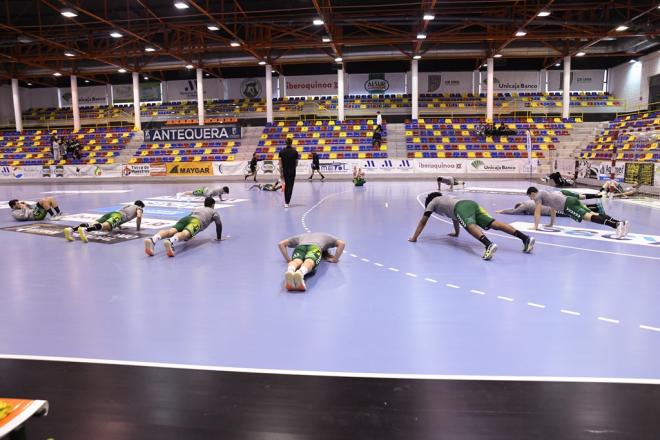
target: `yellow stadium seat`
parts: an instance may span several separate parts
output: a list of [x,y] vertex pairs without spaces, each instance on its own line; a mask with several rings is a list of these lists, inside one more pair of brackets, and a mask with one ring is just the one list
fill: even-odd
[[422,158],[423,156],[421,152],[415,152],[414,155],[415,158]]

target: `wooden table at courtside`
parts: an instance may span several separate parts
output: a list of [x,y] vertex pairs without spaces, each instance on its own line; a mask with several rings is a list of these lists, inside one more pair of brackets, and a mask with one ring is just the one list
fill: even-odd
[[34,400],[7,398],[0,397],[0,402],[5,402],[12,407],[11,412],[4,418],[0,420],[0,439],[8,435],[8,440],[22,440],[26,439],[26,435],[25,422],[30,418],[34,416],[44,416],[48,414],[49,405],[47,401],[43,400]]

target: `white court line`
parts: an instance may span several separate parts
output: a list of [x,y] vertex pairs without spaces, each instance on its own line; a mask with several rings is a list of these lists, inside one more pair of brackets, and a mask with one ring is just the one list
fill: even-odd
[[526,304],[531,307],[539,308],[544,309],[546,308],[546,306],[541,304],[529,302]]
[[450,283],[446,284],[447,287],[455,289],[460,289],[460,286],[452,284],[448,284]]
[[23,360],[53,362],[61,362],[146,367],[188,370],[247,373],[305,376],[395,379],[426,380],[501,381],[550,382],[589,383],[611,383],[660,385],[660,378],[623,378],[601,377],[573,377],[551,376],[509,376],[467,375],[452,375],[400,373],[358,372],[324,371],[269,369],[230,367],[203,365],[149,362],[85,358],[25,355],[9,354],[0,354],[0,359],[9,360]]
[[502,296],[497,296],[497,300],[498,299],[505,301],[513,302],[514,300],[514,298]]
[[353,253],[349,254],[351,257],[357,258],[358,256],[355,254],[351,254]]
[[433,283],[438,283],[438,281],[434,279],[430,278],[425,278],[425,282],[426,281]]
[[566,314],[576,316],[580,316],[581,314],[581,313],[565,309],[561,309],[560,312]]
[[370,260],[365,258],[361,258],[361,261],[366,262],[370,262]]
[[410,277],[417,277],[417,274],[412,273],[408,272],[407,272],[404,274]]
[[651,331],[660,332],[660,328],[656,327],[649,326],[645,325],[640,325],[639,327],[642,329]]
[[392,267],[387,268],[391,271],[395,272],[399,272],[399,269]]
[[620,322],[619,320],[603,317],[598,317],[597,319],[601,321],[615,324],[619,324]]
[[472,293],[473,293],[481,295],[486,295],[486,292],[485,292],[478,290],[473,290],[475,289],[469,291]]
[[[598,253],[630,257],[634,257],[653,260],[660,260],[660,257],[647,256],[643,255],[632,254],[610,251],[606,251],[587,248],[544,242],[537,240],[536,245],[540,244],[544,245],[584,251]],[[507,235],[492,232],[489,234],[504,238],[518,240],[518,238]],[[444,223],[452,224],[452,222],[444,219],[433,213],[432,217]],[[424,207],[424,203],[420,200],[420,196],[427,194],[432,191],[426,191],[417,195],[417,199],[421,206]]]
[[373,264],[378,267],[384,267],[384,265],[380,263],[376,262],[373,263]]

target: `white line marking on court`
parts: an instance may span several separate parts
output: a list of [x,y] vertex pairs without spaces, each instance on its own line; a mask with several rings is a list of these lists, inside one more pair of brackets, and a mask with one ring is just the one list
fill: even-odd
[[546,307],[545,305],[529,302],[527,304],[528,306],[538,308],[545,309]]
[[603,317],[597,317],[597,319],[601,321],[610,323],[615,324],[619,324],[620,322],[619,320]]
[[656,327],[649,326],[645,325],[640,325],[640,328],[646,330],[658,332],[660,332],[660,328]]
[[407,272],[404,274],[410,277],[417,277],[417,274],[412,273],[408,272]]
[[450,283],[446,284],[447,287],[455,289],[460,289],[460,286],[452,284],[448,284]]
[[351,257],[357,258],[358,256],[355,254],[351,254],[353,253],[349,254]]
[[358,372],[324,371],[246,368],[188,364],[164,363],[85,358],[26,355],[8,354],[0,354],[0,359],[11,360],[23,360],[53,362],[62,362],[129,366],[172,369],[208,371],[285,375],[310,376],[397,379],[426,380],[481,381],[505,381],[548,382],[595,383],[611,383],[660,385],[660,379],[654,378],[629,378],[583,377],[541,376],[504,376],[472,375],[448,375],[430,374]]
[[505,301],[513,302],[514,300],[514,298],[503,296],[497,296],[497,300],[498,299]]
[[370,262],[370,260],[365,258],[361,258],[361,261],[366,262]]
[[473,293],[481,295],[486,295],[486,292],[481,291],[479,290],[475,290],[473,289],[469,291],[472,293]]
[[576,316],[580,316],[581,314],[581,313],[565,309],[561,309],[560,312],[566,314]]
[[384,265],[380,263],[376,262],[373,263],[373,264],[378,267],[384,267]]
[[434,279],[430,278],[425,278],[426,281],[433,283],[438,283],[438,281]]
[[387,268],[391,271],[395,272],[399,272],[399,269],[392,267]]
[[[548,246],[558,247],[597,253],[638,258],[654,260],[660,260],[660,257],[632,254],[617,252],[600,250],[559,244],[544,242],[536,240],[536,245],[540,244]],[[433,213],[432,217],[439,221],[450,224],[453,222],[444,219]],[[518,238],[497,233],[490,233],[493,235],[504,238],[518,240]],[[417,195],[417,199],[421,206],[424,207],[424,203],[420,200],[420,196],[427,194],[431,191],[426,191]]]

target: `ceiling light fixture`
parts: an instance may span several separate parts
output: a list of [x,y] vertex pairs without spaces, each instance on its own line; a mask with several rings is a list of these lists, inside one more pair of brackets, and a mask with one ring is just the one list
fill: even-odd
[[91,82],[88,80],[83,81],[88,84],[89,83]]
[[156,49],[152,47],[145,47],[145,52],[155,52]]
[[66,57],[74,57],[75,55],[75,53],[68,51],[64,52],[64,54]]
[[424,33],[421,33],[421,32],[417,34],[416,38],[420,40],[426,39],[427,37],[428,36]]
[[420,60],[422,58],[421,55],[414,55],[413,58],[415,60]]
[[495,53],[494,58],[501,58],[502,56],[502,54],[498,54],[500,53],[496,54]]
[[34,41],[32,39],[23,35],[19,35],[17,38],[17,40],[19,43],[28,44],[32,43]]
[[218,25],[210,24],[206,26],[209,31],[218,31],[219,29]]
[[325,36],[321,38],[323,43],[327,43],[331,42],[331,38],[329,36]]
[[423,16],[423,20],[428,21],[434,20],[435,19],[435,15],[434,14],[429,12],[430,13],[425,13]]
[[123,36],[120,32],[114,31],[110,33],[110,36],[113,38],[122,38]]
[[625,25],[619,25],[615,30],[615,31],[620,32],[625,31],[629,29],[629,27]]
[[320,18],[317,18],[313,19],[313,24],[317,26],[319,26],[324,25],[324,21]]
[[128,72],[127,71],[127,70],[123,68],[119,68],[121,69],[118,69],[118,72],[123,74],[124,73]]
[[65,8],[61,10],[61,15],[68,18],[73,18],[78,16],[77,12],[74,10],[69,8]]
[[63,75],[59,72],[54,72],[53,75],[57,77],[59,77]]
[[189,7],[189,5],[183,1],[176,1],[174,4],[175,8],[180,9],[178,10],[188,9]]
[[150,79],[146,76],[144,76],[143,78],[144,80],[148,80]]
[[194,68],[195,67],[191,64],[188,64],[184,67],[186,67],[186,69],[190,70]]
[[555,63],[555,67],[560,67],[561,65],[559,62],[557,63]]
[[551,12],[547,10],[542,10],[536,15],[539,17],[546,17],[552,14],[551,13]]
[[523,37],[527,35],[527,32],[524,30],[520,30],[515,33],[516,38],[517,37]]
[[341,63],[343,60],[343,58],[341,57],[337,57],[333,60],[337,63]]
[[27,83],[28,86],[32,86],[32,83],[30,82]]
[[239,47],[240,45],[240,43],[236,41],[231,41],[230,44],[231,47]]
[[578,52],[575,56],[577,57],[581,57],[585,55],[586,55],[586,53],[582,51]]
[[266,65],[266,61],[261,60],[261,61],[258,62],[259,65]]
[[631,64],[634,64],[638,62],[640,60],[633,59],[629,60],[630,65]]

